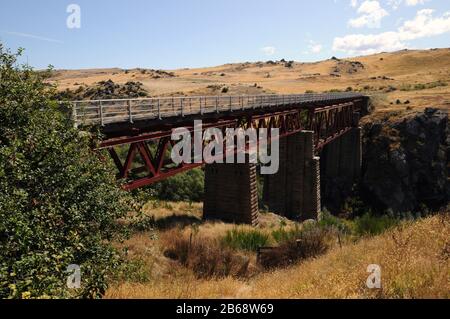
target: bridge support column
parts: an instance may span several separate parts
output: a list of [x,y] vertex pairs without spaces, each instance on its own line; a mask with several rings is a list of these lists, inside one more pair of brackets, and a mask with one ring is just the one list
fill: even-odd
[[362,163],[362,133],[360,127],[354,127],[351,130],[324,147],[321,157],[322,173],[322,186],[324,205],[333,212],[340,210],[340,207],[351,193],[354,184],[360,178]]
[[316,219],[321,208],[320,191],[320,158],[314,156],[313,131],[303,131],[280,140],[280,164],[278,173],[271,175],[267,175],[265,178],[264,202],[268,205],[269,210],[289,218],[302,220],[311,219]]
[[203,213],[204,219],[219,220],[226,222],[231,222],[241,224],[250,224],[256,226],[258,223],[258,217],[259,213],[256,171],[256,164],[210,164],[205,166],[205,195]]

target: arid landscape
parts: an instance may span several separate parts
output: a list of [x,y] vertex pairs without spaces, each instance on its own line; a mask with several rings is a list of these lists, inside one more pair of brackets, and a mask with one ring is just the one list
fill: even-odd
[[[115,245],[126,252],[127,263],[105,293],[108,298],[318,298],[449,298],[449,249],[450,227],[448,208],[436,216],[426,216],[432,212],[426,209],[397,217],[373,218],[363,212],[355,213],[355,203],[348,202],[337,218],[326,213],[318,224],[298,223],[266,211],[262,214],[258,228],[202,221],[202,204],[183,201],[175,202],[153,199],[145,205],[140,214],[132,216],[129,226],[131,230],[130,239]],[[55,70],[47,81],[57,85],[63,99],[84,99],[200,95],[283,94],[322,92],[362,92],[370,96],[374,109],[373,113],[362,119],[367,135],[377,122],[383,124],[383,133],[378,137],[366,137],[365,149],[380,150],[365,153],[366,161],[380,166],[371,169],[382,174],[391,174],[389,168],[396,167],[396,163],[379,164],[378,155],[408,144],[397,124],[403,120],[412,121],[427,108],[436,108],[447,113],[450,109],[450,48],[420,51],[407,50],[346,59],[331,58],[325,61],[305,63],[284,60],[231,64],[200,69],[160,70],[136,69]],[[263,266],[257,259],[257,246],[285,246],[286,256],[272,256],[279,264]],[[366,288],[367,268],[370,263],[383,266],[383,285],[381,290],[371,290]],[[289,242],[301,235],[316,241],[303,256],[289,256]],[[379,143],[381,137],[389,139],[387,146]],[[365,177],[367,183],[373,183],[368,172]],[[398,202],[399,207],[409,207],[405,202]],[[410,192],[402,187],[401,196]],[[413,154],[423,151],[411,150]],[[373,187],[385,188],[382,184]]]
[[[292,231],[303,226],[270,213],[263,214],[259,228],[219,223],[201,223],[201,205],[184,203],[161,203],[151,202],[146,207],[147,216],[154,216],[157,221],[180,216],[199,225],[183,226],[173,224],[168,228],[138,231],[121,246],[126,247],[131,264],[124,270],[124,274],[113,283],[106,293],[106,298],[449,298],[449,250],[450,224],[448,213],[415,221],[404,221],[379,235],[372,235],[361,229],[358,235],[344,235],[338,240],[338,232],[327,233],[326,245],[328,250],[325,254],[286,267],[266,269],[256,264],[255,252],[240,248],[233,249],[232,257],[238,259],[236,268],[226,276],[220,274],[220,269],[204,277],[201,272],[201,265],[194,262],[185,267],[177,261],[166,257],[168,247],[173,247],[174,242],[183,240],[193,247],[202,242],[210,261],[220,255],[217,248],[230,231],[257,232],[268,238],[267,244],[277,243],[273,237],[276,233]],[[367,266],[371,264],[379,264],[383,270],[383,285],[381,290],[371,290],[366,287]],[[239,267],[244,262],[247,271],[239,273]],[[191,258],[206,258],[198,253]]]
[[[358,302],[369,312],[384,310],[383,299],[404,299],[407,303],[400,313],[429,314],[430,309],[414,299],[440,299],[446,307],[450,298],[450,0],[354,0],[300,1],[296,0],[132,1],[3,1],[0,7],[0,296],[3,310],[19,316],[21,310],[47,316],[63,301],[80,300],[120,316],[141,313],[157,313],[166,318],[222,318],[257,315],[262,318],[288,318],[294,313],[330,311],[351,313]],[[90,314],[93,308],[84,310],[75,302],[78,312]]]
[[75,91],[80,87],[92,87],[109,80],[122,86],[128,82],[140,82],[149,96],[215,95],[266,94],[298,94],[308,92],[349,91],[365,92],[373,97],[377,107],[376,111],[381,113],[393,111],[401,112],[418,110],[431,106],[438,106],[444,109],[450,109],[450,48],[418,51],[407,50],[391,53],[382,53],[374,55],[344,59],[329,58],[329,60],[312,63],[305,63],[290,61],[275,61],[249,62],[197,69],[186,69],[165,71],[159,70],[135,69],[56,70],[49,81],[57,84],[59,89]]

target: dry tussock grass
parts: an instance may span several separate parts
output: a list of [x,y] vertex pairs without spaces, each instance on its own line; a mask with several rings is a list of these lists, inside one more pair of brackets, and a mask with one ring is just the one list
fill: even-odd
[[322,255],[332,247],[337,237],[337,232],[332,229],[316,227],[310,227],[299,233],[298,236],[283,242],[279,245],[277,249],[270,250],[263,255],[264,258],[260,258],[260,264],[267,269],[271,269],[288,266],[309,258],[313,258]]
[[[450,219],[447,213],[447,217],[435,216],[412,223],[404,224],[379,236],[363,239],[356,243],[346,243],[342,248],[336,247],[324,255],[287,268],[260,274],[252,278],[243,280],[231,277],[209,280],[199,279],[191,272],[184,269],[173,270],[171,275],[146,283],[120,283],[113,286],[107,291],[107,298],[242,298],[431,298],[450,298],[450,266],[449,255]],[[368,264],[379,264],[382,270],[382,290],[370,290],[364,285],[369,274],[366,271]]]
[[201,218],[202,216],[202,211],[203,203],[176,202],[172,202],[162,201],[157,200],[148,202],[143,208],[144,213],[152,216],[156,219],[161,219],[169,217],[174,215],[177,216],[191,216]]
[[222,245],[219,240],[199,237],[191,233],[188,237],[179,232],[173,230],[165,233],[161,239],[164,249],[164,255],[172,260],[176,260],[183,266],[191,270],[195,274],[196,278],[204,278],[208,279],[215,278],[222,278],[230,276],[235,277],[245,277],[249,275],[249,265],[252,258]]

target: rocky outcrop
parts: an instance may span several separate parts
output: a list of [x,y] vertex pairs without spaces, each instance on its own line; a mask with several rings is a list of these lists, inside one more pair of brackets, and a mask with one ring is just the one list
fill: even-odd
[[365,199],[379,209],[391,209],[395,212],[404,212],[417,210],[422,204],[435,208],[448,203],[450,187],[448,181],[449,145],[450,141],[448,123],[448,115],[444,112],[437,109],[429,108],[412,118],[405,119],[399,122],[369,123],[364,126],[362,188]]
[[131,98],[148,97],[148,93],[141,82],[136,82],[130,81],[123,84],[117,84],[111,80],[99,82],[92,86],[81,86],[75,91],[68,89],[57,94],[56,99],[61,100],[65,99],[70,100],[83,100],[88,99],[92,100],[101,99],[110,99]]
[[336,61],[336,65],[332,68],[332,70],[330,74],[332,76],[339,76],[343,74],[354,74],[359,72],[365,69],[365,65],[360,62],[356,61],[351,61],[335,59],[332,58],[332,60]]

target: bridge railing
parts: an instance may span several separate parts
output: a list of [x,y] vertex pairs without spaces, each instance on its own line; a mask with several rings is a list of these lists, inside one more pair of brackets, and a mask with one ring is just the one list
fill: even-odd
[[273,107],[295,104],[307,104],[331,101],[336,101],[343,99],[355,98],[363,95],[352,93],[330,93],[328,94],[275,95],[253,95],[231,96],[209,96],[175,97],[132,99],[119,99],[76,101],[72,102],[73,112],[73,117],[76,125],[105,125],[113,123],[120,123],[151,119],[161,119],[165,118],[201,114],[199,115],[260,108]]

